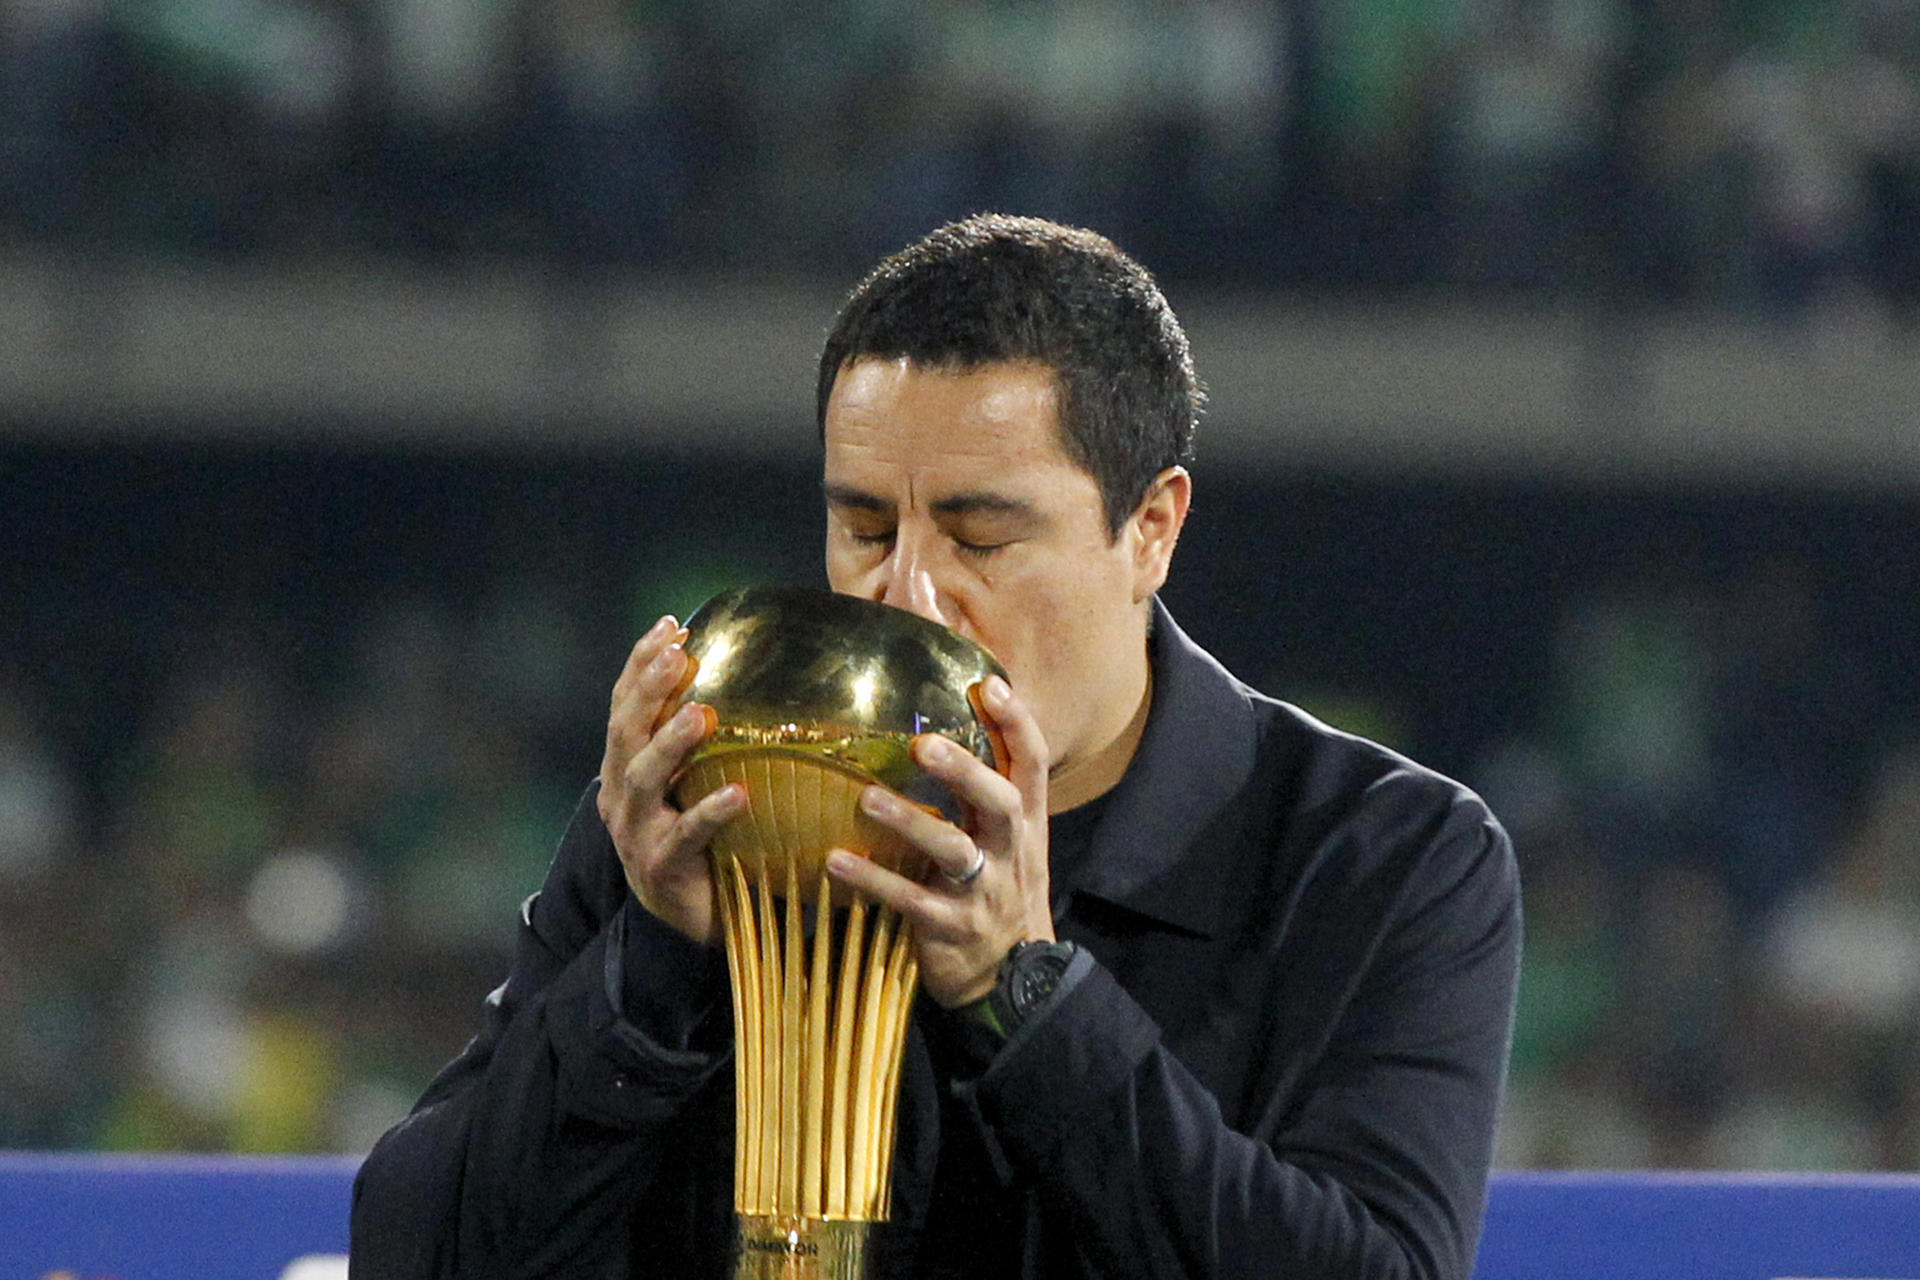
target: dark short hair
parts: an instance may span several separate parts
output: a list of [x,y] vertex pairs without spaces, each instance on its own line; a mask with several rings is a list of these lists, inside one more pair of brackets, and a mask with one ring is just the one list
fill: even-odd
[[1062,451],[1098,481],[1110,535],[1116,535],[1160,471],[1188,462],[1205,393],[1194,374],[1187,337],[1150,273],[1102,235],[1036,218],[988,214],[948,224],[881,262],[844,302],[821,352],[817,389],[817,422],[823,435],[829,395],[842,368],[863,357],[900,358],[932,368],[967,370],[994,363],[1032,361],[1050,367],[1057,379]]

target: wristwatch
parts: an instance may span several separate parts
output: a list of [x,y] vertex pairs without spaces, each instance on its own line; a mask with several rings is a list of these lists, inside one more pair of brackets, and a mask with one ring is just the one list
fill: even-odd
[[987,997],[971,1006],[968,1011],[1004,1038],[1009,1038],[1043,1007],[1057,989],[1078,948],[1074,942],[1027,940],[1014,944],[1001,964],[995,985]]

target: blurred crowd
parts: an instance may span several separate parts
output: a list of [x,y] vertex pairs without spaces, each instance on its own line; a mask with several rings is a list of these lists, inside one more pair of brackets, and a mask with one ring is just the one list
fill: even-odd
[[[794,537],[805,477],[664,469],[646,459],[581,462],[540,479],[507,462],[456,467],[293,455],[269,466],[238,457],[163,468],[139,501],[50,453],[29,514],[0,524],[15,559],[0,574],[14,628],[0,642],[0,1148],[364,1151],[473,1031],[485,992],[504,975],[518,903],[538,885],[561,828],[598,763],[607,693],[632,638],[654,617],[746,580],[810,577],[811,542]],[[1464,777],[1486,794],[1514,832],[1528,904],[1523,984],[1499,1161],[1506,1166],[1920,1169],[1920,699],[1910,679],[1916,517],[1908,508],[1714,521],[1716,550],[1687,552],[1687,529],[1627,503],[1608,515],[1587,498],[1439,504],[1418,492],[1338,490],[1320,536],[1309,483],[1214,485],[1171,589],[1186,625],[1255,683]],[[1479,559],[1411,553],[1401,520]],[[1664,566],[1618,540],[1609,518],[1674,551]],[[1219,574],[1240,537],[1272,572]],[[57,529],[66,491],[94,493],[102,505]],[[245,537],[256,512],[272,510],[276,538]],[[1531,543],[1504,535],[1502,519],[1537,530]]]
[[757,0],[6,0],[0,7],[0,234],[87,252],[273,256],[369,250],[434,261],[523,257],[561,269],[856,270],[945,218],[991,206],[1099,226],[1166,275],[1310,289],[1473,287],[1727,305],[1766,315],[1837,306],[1908,318],[1920,292],[1920,2],[1904,0],[1318,0],[1283,7],[1242,0],[1050,0],[1044,3],[779,5]]
[[747,524],[700,521],[725,496],[759,511],[793,481],[580,461],[542,465],[415,456],[10,449],[0,441],[0,1149],[364,1151],[476,1029],[483,996],[505,976],[520,902],[539,886],[560,833],[599,764],[609,690],[636,635],[663,611],[685,614],[714,592],[757,576],[797,578],[806,547]]
[[592,725],[564,724],[571,752],[542,759],[557,713],[592,705],[566,684],[582,673],[564,618],[507,602],[483,618],[463,618],[422,598],[385,608],[353,637],[331,689],[248,626],[222,623],[172,659],[124,745],[89,776],[56,756],[35,682],[16,669],[0,687],[0,1146],[268,1151],[363,1151],[475,1026],[481,994],[502,976],[517,902],[534,890],[587,771],[564,772]]
[[1920,1169],[1920,731],[1832,630],[1812,566],[1796,556],[1764,564],[1717,590],[1702,581],[1598,595],[1576,603],[1560,621],[1548,722],[1523,726],[1484,757],[1477,780],[1515,834],[1526,897],[1526,957],[1500,1158],[1510,1165],[1787,1169]]

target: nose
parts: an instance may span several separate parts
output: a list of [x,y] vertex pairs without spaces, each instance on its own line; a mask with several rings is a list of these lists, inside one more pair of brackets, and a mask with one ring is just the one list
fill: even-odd
[[880,596],[882,602],[948,626],[954,625],[934,573],[932,540],[920,533],[903,526],[896,531],[895,540],[884,566],[884,579]]

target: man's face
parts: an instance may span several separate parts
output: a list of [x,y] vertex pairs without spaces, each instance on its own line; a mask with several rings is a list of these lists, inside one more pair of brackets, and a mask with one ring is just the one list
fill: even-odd
[[[826,568],[834,590],[892,604],[945,624],[984,645],[1001,661],[1041,726],[1056,769],[1101,748],[1137,707],[1144,664],[1145,603],[1164,575],[1164,562],[1142,554],[1136,518],[1110,539],[1098,482],[1065,454],[1059,442],[1056,386],[1052,370],[1033,364],[1005,362],[956,373],[899,360],[865,358],[841,370],[825,414]],[[1113,705],[1127,695],[1129,675],[1135,682],[1131,705]]]

